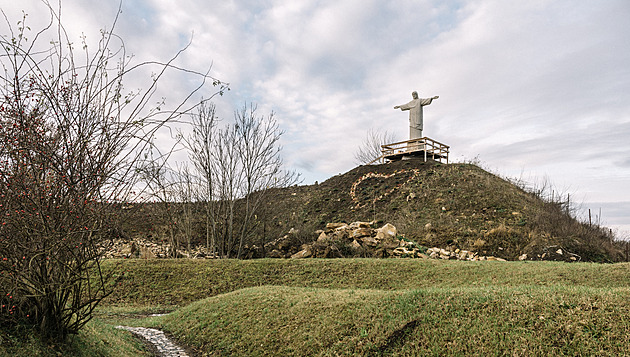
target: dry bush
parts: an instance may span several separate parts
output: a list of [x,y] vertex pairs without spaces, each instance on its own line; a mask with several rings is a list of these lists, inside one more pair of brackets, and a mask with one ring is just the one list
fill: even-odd
[[[100,270],[101,248],[109,239],[119,236],[124,202],[131,198],[137,182],[135,172],[139,156],[150,144],[150,140],[157,131],[186,109],[183,102],[176,108],[167,111],[149,104],[160,78],[171,64],[143,63],[131,66],[123,44],[113,32],[103,31],[98,47],[92,50],[85,42],[81,54],[77,55],[58,15],[46,1],[42,3],[50,9],[50,23],[40,31],[31,31],[25,22],[26,16],[14,28],[5,15],[7,30],[0,37],[0,197],[0,322],[3,327],[22,325],[33,326],[42,335],[63,340],[69,334],[75,334],[91,319],[94,308],[109,293],[110,279]],[[145,91],[125,92],[123,80],[131,71],[154,64],[158,69]],[[203,83],[208,76],[201,75]]]

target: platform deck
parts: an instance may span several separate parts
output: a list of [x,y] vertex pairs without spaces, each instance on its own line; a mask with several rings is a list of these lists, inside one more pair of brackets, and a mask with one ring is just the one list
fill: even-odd
[[382,156],[376,160],[386,161],[397,161],[409,157],[418,157],[423,158],[425,162],[430,159],[436,161],[448,163],[448,159],[450,147],[449,146],[424,136],[423,138],[413,139],[391,144],[382,145],[381,148]]

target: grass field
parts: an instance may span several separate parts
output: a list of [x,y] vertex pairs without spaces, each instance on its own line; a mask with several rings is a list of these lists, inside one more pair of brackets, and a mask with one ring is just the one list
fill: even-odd
[[[539,262],[473,262],[394,259],[264,260],[249,261],[227,260],[137,260],[105,261],[104,269],[125,275],[121,283],[99,309],[95,319],[71,347],[85,355],[108,355],[107,348],[124,348],[130,356],[141,355],[143,347],[134,343],[124,331],[111,331],[114,324],[151,326],[164,329],[202,355],[299,355],[303,356],[364,355],[504,355],[517,356],[548,355],[588,355],[619,356],[630,354],[630,264],[611,264]],[[16,349],[6,349],[3,341],[0,354],[16,355]],[[162,317],[145,317],[153,312],[172,312]]]

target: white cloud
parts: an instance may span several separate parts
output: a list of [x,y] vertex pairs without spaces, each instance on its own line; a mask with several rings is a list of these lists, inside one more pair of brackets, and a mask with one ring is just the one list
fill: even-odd
[[[411,90],[418,90],[421,96],[441,96],[425,110],[425,134],[452,147],[453,157],[476,157],[507,173],[531,172],[586,191],[591,201],[630,201],[630,193],[622,184],[630,181],[629,140],[630,126],[630,42],[626,39],[630,29],[630,4],[624,0],[586,2],[539,0],[521,2],[493,0],[417,0],[391,1],[323,0],[285,1],[281,0],[205,2],[200,0],[125,0],[118,29],[132,52],[140,58],[168,59],[185,45],[194,31],[193,44],[177,63],[196,70],[206,70],[212,64],[212,75],[231,83],[232,91],[217,100],[220,117],[230,121],[233,110],[250,101],[258,102],[260,114],[274,111],[286,133],[282,140],[286,163],[302,169],[308,183],[354,168],[353,154],[369,128],[386,129],[404,139],[407,134],[407,114],[393,110],[393,106],[408,101]],[[116,9],[115,2],[64,0],[64,8],[73,32],[107,26]],[[175,95],[194,85],[174,75],[164,83],[164,94]],[[19,7],[14,1],[0,0],[3,9],[13,11]]]

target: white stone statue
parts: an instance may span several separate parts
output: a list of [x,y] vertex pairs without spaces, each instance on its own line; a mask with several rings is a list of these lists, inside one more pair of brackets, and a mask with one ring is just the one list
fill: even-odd
[[419,98],[418,94],[415,90],[412,94],[413,99],[409,102],[405,104],[395,106],[394,109],[401,109],[402,111],[409,110],[410,134],[409,140],[415,139],[422,138],[423,122],[423,112],[422,107],[431,104],[432,100],[440,98],[436,96],[429,98]]

